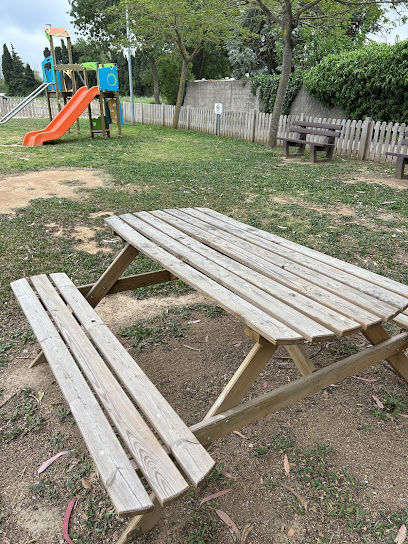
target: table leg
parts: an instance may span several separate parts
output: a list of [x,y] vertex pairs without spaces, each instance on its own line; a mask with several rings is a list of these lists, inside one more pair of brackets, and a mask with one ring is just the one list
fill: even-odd
[[310,374],[316,370],[316,368],[311,361],[303,345],[295,345],[286,345],[285,347],[291,357],[295,363],[301,374],[303,376]]
[[[398,374],[402,378],[408,383],[408,358],[404,352],[400,352],[385,359]],[[374,345],[378,344],[382,342],[391,338],[382,325],[378,325],[363,331],[362,331],[365,337]]]
[[[92,307],[94,307],[98,304],[135,258],[138,255],[139,251],[129,244],[127,244],[111,264],[97,281],[93,285],[85,297],[89,302]],[[29,368],[32,368],[46,361],[46,359],[42,351],[41,351],[35,359],[30,363]]]
[[155,496],[151,493],[151,498],[154,505],[154,510],[146,514],[136,516],[132,518],[116,543],[117,544],[130,544],[138,536],[151,530],[161,517],[163,511],[163,507],[159,503]]
[[248,391],[276,350],[277,346],[270,343],[263,339],[262,344],[257,342],[253,347],[236,372],[209,411],[204,419],[211,417],[230,408],[237,406]]

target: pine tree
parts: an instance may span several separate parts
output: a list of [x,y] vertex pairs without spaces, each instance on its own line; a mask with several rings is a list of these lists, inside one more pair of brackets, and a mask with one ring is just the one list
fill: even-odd
[[24,93],[25,95],[29,94],[38,86],[39,82],[36,77],[34,72],[31,68],[28,62],[25,66],[24,71]]
[[11,55],[8,48],[6,44],[3,45],[2,64],[2,71],[8,93],[11,94],[9,86],[13,78],[13,63]]

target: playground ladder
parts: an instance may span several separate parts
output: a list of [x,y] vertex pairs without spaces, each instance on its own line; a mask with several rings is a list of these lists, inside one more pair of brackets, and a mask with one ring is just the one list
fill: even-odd
[[26,97],[18,104],[11,110],[0,120],[0,124],[4,124],[12,118],[26,106],[35,98],[44,91],[46,87],[51,84],[48,82],[44,82],[29,95]]

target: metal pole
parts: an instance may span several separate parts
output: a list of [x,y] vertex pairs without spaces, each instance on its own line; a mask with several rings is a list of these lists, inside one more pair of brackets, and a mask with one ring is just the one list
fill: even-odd
[[[134,105],[133,88],[132,68],[130,44],[128,47],[128,61],[129,83],[130,97],[131,121],[131,125],[135,125]],[[130,35],[129,24],[128,10],[126,7],[126,33],[128,40]]]

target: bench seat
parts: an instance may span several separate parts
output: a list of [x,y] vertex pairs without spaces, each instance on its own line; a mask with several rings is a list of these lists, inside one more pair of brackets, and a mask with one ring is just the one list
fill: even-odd
[[[74,417],[107,491],[119,516],[133,516],[151,511],[154,507],[152,497],[162,506],[186,492],[190,483],[196,486],[210,473],[214,465],[212,458],[93,309],[66,274],[32,276],[31,284],[24,278],[13,282],[11,286],[32,328]],[[150,497],[128,457],[129,452],[153,493]],[[120,435],[125,446],[120,445],[116,432]]]

